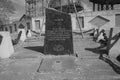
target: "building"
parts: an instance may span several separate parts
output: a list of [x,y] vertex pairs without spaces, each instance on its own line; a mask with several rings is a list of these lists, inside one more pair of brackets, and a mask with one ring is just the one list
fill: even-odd
[[[111,29],[109,28],[114,27],[119,28],[120,23],[120,9],[119,9],[116,7],[120,2],[115,0],[101,0],[103,1],[95,0],[63,0],[42,0],[42,2],[38,2],[35,4],[33,4],[37,2],[32,2],[28,5],[28,2],[33,0],[25,0],[28,1],[26,4],[27,8],[26,10],[26,14],[25,14],[20,18],[19,22],[13,22],[14,26],[17,26],[15,25],[19,26],[20,22],[21,23],[25,26],[26,31],[28,29],[30,29],[37,32],[44,33],[45,33],[45,8],[49,8],[48,7],[56,9],[63,12],[68,13],[71,15],[72,26],[73,32],[80,32],[80,26],[84,32],[85,29],[86,30],[88,30],[92,28],[98,28],[103,29],[101,28],[107,29]],[[36,8],[37,9],[34,9],[35,12],[33,17],[33,12],[30,12],[28,11],[33,9],[27,9],[33,6],[32,8]],[[77,16],[79,20],[77,20],[76,18],[74,6],[73,4],[75,4],[77,11]],[[80,25],[79,27],[78,22],[79,21]],[[34,0],[36,1],[38,1],[39,0]]]
[[[109,28],[114,27],[119,28],[120,26],[119,27],[120,23],[119,24],[120,20],[120,17],[119,19],[120,15],[120,9],[119,9],[115,6],[118,6],[120,2],[119,0],[89,0],[89,3],[85,3],[83,0],[82,3],[84,5],[82,5],[84,8],[83,12],[78,12],[78,15],[80,19],[80,21],[83,26],[82,25],[83,30],[92,29],[90,28],[94,28],[98,27],[96,28],[111,29]],[[86,6],[87,4],[88,6],[88,7]],[[81,18],[82,16],[82,20]]]
[[[53,1],[55,0],[50,0],[49,2],[45,2],[48,0],[44,0],[46,1],[42,4],[46,4],[42,6],[45,6],[47,9],[48,7],[56,9],[59,11],[61,11],[67,13],[74,13],[75,11],[74,6],[72,0],[59,0]],[[43,33],[45,33],[45,16],[44,16],[45,14],[44,12],[44,14],[44,15],[40,16],[32,17],[32,30]],[[76,2],[74,2],[77,10],[77,12],[82,10],[83,9],[80,4],[79,0],[76,0]],[[72,18],[71,21],[75,21],[73,20],[76,19],[76,17],[71,15]],[[74,22],[72,22],[73,24],[72,23],[73,27],[73,30],[76,30],[76,27],[73,26],[75,25]],[[45,12],[45,8],[44,7],[44,11]]]

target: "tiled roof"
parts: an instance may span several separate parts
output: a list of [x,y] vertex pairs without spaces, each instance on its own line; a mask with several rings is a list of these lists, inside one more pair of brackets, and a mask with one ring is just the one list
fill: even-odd
[[88,1],[100,4],[108,4],[106,3],[111,4],[120,4],[120,0],[90,0]]

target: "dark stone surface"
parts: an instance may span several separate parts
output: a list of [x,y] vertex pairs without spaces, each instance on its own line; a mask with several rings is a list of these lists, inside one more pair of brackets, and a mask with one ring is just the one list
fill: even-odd
[[73,43],[72,32],[71,19],[70,15],[64,13],[49,9],[46,9],[46,25],[45,34],[45,38],[44,53],[47,54],[60,55],[69,54],[73,54]]
[[3,37],[4,36],[0,35],[0,45],[1,45]]
[[120,62],[120,55],[118,55],[116,59]]

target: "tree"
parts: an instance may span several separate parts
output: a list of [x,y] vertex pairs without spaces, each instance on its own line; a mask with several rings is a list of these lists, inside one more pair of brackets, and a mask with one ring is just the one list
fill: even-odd
[[13,14],[15,10],[14,3],[10,0],[0,0],[0,10],[5,11],[3,12],[12,13]]
[[9,19],[9,17],[12,13],[13,15],[15,11],[14,3],[10,0],[0,0],[0,21],[2,21],[2,25],[0,22],[0,26],[5,24],[8,23]]

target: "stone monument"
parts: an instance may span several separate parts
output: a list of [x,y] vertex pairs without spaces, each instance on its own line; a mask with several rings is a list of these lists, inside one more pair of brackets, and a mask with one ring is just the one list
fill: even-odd
[[55,9],[46,9],[46,22],[45,35],[44,50],[44,54],[60,55],[70,54],[74,54],[73,48],[73,44],[72,31],[71,20],[71,16],[68,14],[54,10]]

